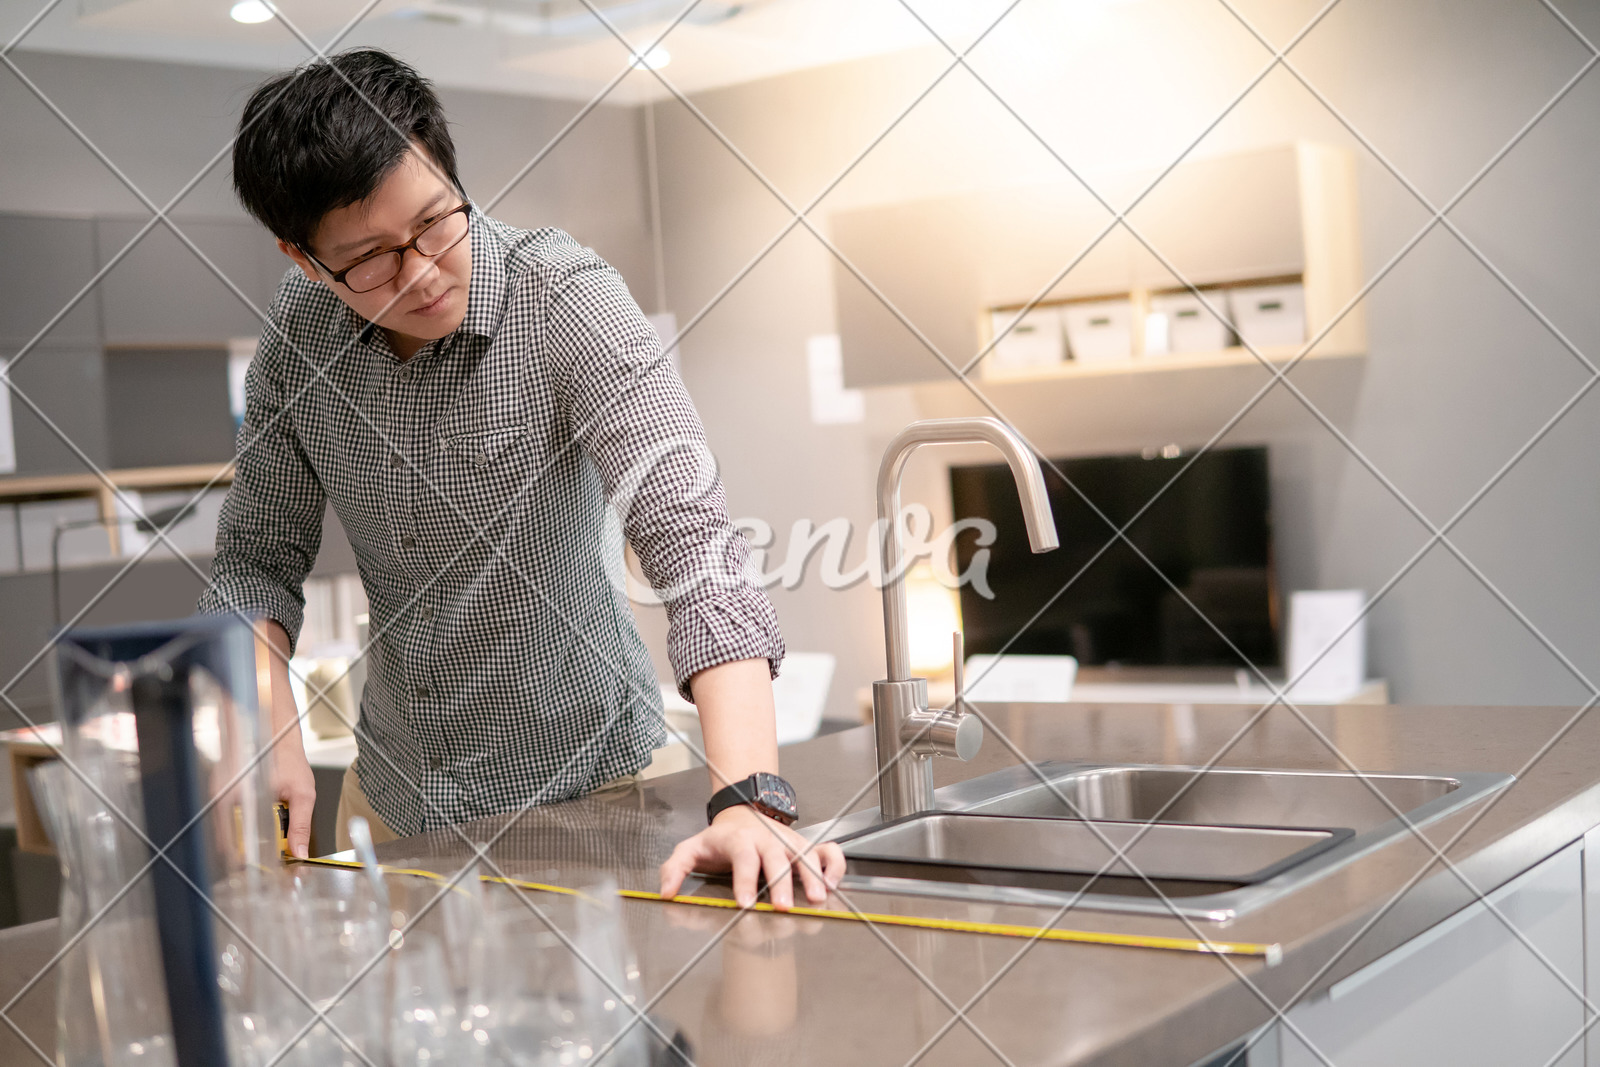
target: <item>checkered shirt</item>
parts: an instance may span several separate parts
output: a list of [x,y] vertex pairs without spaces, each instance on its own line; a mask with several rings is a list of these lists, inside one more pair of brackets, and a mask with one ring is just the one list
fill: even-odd
[[292,269],[281,283],[247,381],[236,474],[220,518],[212,583],[199,602],[202,612],[238,611],[277,620],[296,641],[302,621],[302,582],[317,556],[326,501],[330,501],[352,543],[371,611],[369,671],[358,722],[358,778],[376,813],[402,835],[578,795],[645,766],[665,738],[659,690],[624,591],[623,535],[668,606],[670,658],[681,692],[694,673],[723,662],[764,656],[775,674],[784,652],[772,604],[748,574],[748,545],[733,526],[697,414],[659,339],[614,269],[560,230],[516,230],[473,210],[470,228],[472,274],[461,328],[401,363],[383,337],[321,285]]

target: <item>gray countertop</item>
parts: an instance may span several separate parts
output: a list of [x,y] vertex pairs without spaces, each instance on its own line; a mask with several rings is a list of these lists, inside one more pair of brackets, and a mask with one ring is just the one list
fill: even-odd
[[[1431,860],[1429,849],[1411,838],[1359,859],[1285,899],[1205,932],[1222,939],[1281,943],[1284,962],[1268,970],[1257,960],[906,929],[824,919],[754,915],[651,902],[626,902],[623,913],[655,1011],[677,1022],[692,1038],[698,1064],[812,1063],[923,1064],[1125,1064],[1184,1067],[1270,1020],[1264,997],[1283,1005],[1336,954],[1344,954],[1312,987],[1317,992],[1472,902],[1476,894],[1437,864],[1376,921],[1365,927]],[[589,798],[461,826],[508,875],[578,885],[607,870],[625,887],[655,889],[655,868],[678,840],[701,827],[707,786],[702,772],[684,772],[604,800]],[[972,764],[938,761],[940,785],[1029,759],[1178,764],[1207,762],[1235,736],[1255,708],[1072,704],[998,706],[988,712],[995,728]],[[1576,709],[1348,706],[1305,711],[1355,768],[1370,772],[1521,772],[1572,719]],[[1591,715],[1573,725],[1447,854],[1481,891],[1497,887],[1600,824],[1600,724]],[[784,773],[797,785],[806,822],[876,803],[867,785],[875,769],[870,731],[861,727],[784,749]],[[1222,766],[1340,769],[1343,762],[1290,713],[1276,708],[1247,731],[1218,762]],[[847,902],[860,910],[1040,924],[1047,911],[857,892]],[[472,853],[468,842],[447,829],[380,846],[380,858],[449,871]],[[48,958],[53,930],[33,929],[0,941],[0,1005]],[[1192,932],[1176,918],[1083,911],[1068,913],[1059,926],[1184,937]],[[50,982],[44,981],[24,999],[30,1037],[43,1042]],[[1428,838],[1441,846],[1484,807],[1480,803],[1425,828]],[[14,1036],[0,1030],[0,1062],[26,1062]]]

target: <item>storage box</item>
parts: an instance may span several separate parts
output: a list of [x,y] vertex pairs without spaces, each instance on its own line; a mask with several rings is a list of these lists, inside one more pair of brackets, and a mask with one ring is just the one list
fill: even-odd
[[1036,307],[1025,314],[1012,326],[1019,312],[1013,310],[990,311],[991,336],[1001,338],[985,361],[987,366],[995,371],[1057,366],[1066,359],[1066,342],[1060,310],[1055,307]]
[[1296,284],[1237,287],[1229,290],[1229,301],[1234,327],[1244,343],[1257,347],[1302,344],[1306,338],[1304,285]]
[[1062,310],[1071,358],[1080,363],[1088,364],[1129,360],[1132,355],[1132,336],[1133,308],[1130,300],[1119,299],[1068,304]]
[[1166,346],[1159,348],[1151,346],[1151,332],[1147,328],[1146,354],[1220,351],[1232,342],[1232,330],[1228,321],[1229,305],[1227,294],[1222,291],[1207,291],[1204,300],[1189,292],[1160,294],[1151,297],[1151,314],[1165,319]]
[[62,529],[59,538],[59,562],[63,567],[107,562],[112,559],[109,534],[105,527],[93,523],[99,514],[98,502],[90,497],[22,503],[17,506],[23,569],[30,571],[49,571],[52,567],[52,548],[58,524],[72,524],[70,528]]

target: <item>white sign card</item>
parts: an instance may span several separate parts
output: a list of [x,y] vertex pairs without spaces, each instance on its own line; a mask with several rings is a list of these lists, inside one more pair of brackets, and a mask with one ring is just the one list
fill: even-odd
[[844,386],[841,343],[838,335],[816,335],[807,339],[807,356],[811,419],[818,425],[858,423],[864,421],[864,393],[859,389],[849,389]]
[[1290,680],[1298,678],[1289,694],[1291,698],[1345,699],[1359,691],[1366,679],[1366,620],[1362,613],[1366,603],[1365,594],[1359,590],[1294,591],[1290,597],[1287,669]]
[[0,474],[15,473],[16,465],[15,442],[11,409],[11,396],[4,368],[0,368]]

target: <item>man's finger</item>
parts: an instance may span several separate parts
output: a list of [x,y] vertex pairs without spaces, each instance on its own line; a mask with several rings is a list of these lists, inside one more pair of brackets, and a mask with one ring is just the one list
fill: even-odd
[[790,860],[788,850],[776,841],[768,841],[761,850],[761,858],[766,877],[770,904],[778,910],[788,910],[793,905],[793,891],[790,873]]
[[795,846],[798,852],[794,863],[799,872],[808,900],[814,904],[821,904],[827,897],[827,888],[820,873],[820,860],[816,850],[804,851],[810,845],[802,840]]
[[757,878],[762,866],[762,857],[753,846],[743,841],[734,846],[730,857],[733,875],[733,885],[735,900],[742,907],[747,908],[754,904],[756,897]]
[[676,896],[688,874],[692,872],[699,861],[701,854],[693,838],[680,843],[660,868],[661,880],[660,894],[665,897]]
[[841,847],[836,842],[825,842],[814,849],[812,855],[820,866],[829,888],[836,888],[846,872],[846,861]]
[[303,859],[308,858],[314,800],[314,795],[310,797],[298,796],[287,800],[289,811],[289,827],[287,837],[287,843],[292,856]]

